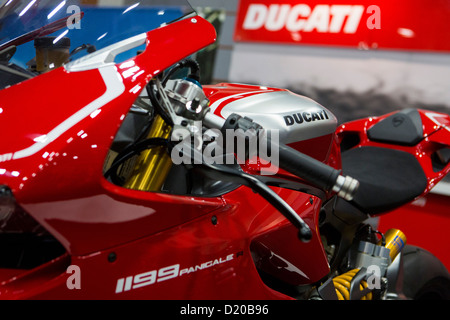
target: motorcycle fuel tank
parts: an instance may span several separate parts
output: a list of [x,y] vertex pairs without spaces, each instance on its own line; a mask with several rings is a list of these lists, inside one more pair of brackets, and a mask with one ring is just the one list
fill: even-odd
[[311,99],[294,93],[288,90],[247,85],[225,84],[209,87],[204,91],[211,93],[208,95],[211,102],[211,111],[218,115],[226,118],[233,113],[248,117],[261,125],[266,129],[279,130],[280,141],[287,144],[310,139],[334,133],[337,127],[337,118],[327,109]]
[[239,84],[222,83],[217,85],[204,86],[204,90],[210,101],[211,111],[217,115],[226,118],[234,112],[241,116],[250,118],[261,125],[267,130],[277,130],[279,134],[279,139],[281,143],[287,144],[322,161],[327,161],[332,147],[337,126],[337,118],[327,109],[310,98],[296,94],[288,90],[268,87]]

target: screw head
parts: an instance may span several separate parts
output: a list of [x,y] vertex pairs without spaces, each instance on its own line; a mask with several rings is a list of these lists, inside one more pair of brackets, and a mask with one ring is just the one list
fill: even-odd
[[112,253],[109,253],[108,257],[108,261],[110,262],[114,262],[117,258],[117,256],[115,252],[110,252]]

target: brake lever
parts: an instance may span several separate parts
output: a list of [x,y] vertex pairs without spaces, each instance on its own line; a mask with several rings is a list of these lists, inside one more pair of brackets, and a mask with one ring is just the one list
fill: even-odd
[[[249,187],[264,198],[298,229],[298,237],[303,242],[309,242],[313,236],[310,228],[298,214],[295,210],[267,185],[256,177],[241,171],[235,170],[225,166],[220,166],[202,161],[203,167],[212,171],[214,175],[214,178],[225,181],[235,182]],[[175,148],[177,152],[182,152],[184,155],[193,159],[203,159],[201,151],[192,147],[190,141],[183,140],[173,148]]]

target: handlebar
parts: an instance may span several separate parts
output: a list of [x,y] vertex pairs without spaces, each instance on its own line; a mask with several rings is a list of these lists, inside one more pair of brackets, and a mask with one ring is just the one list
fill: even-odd
[[346,200],[351,201],[359,185],[358,181],[348,176],[342,176],[340,170],[337,170],[311,157],[283,144],[278,144],[278,147],[280,159],[280,168],[285,170],[312,183],[326,191],[333,191]]
[[[268,153],[271,153],[273,147],[277,148],[279,155],[279,167],[309,182],[326,191],[332,191],[337,193],[337,195],[348,201],[351,201],[359,186],[359,182],[351,177],[341,175],[341,171],[336,169],[321,162],[284,144],[278,143],[274,143],[274,141],[267,140]],[[242,117],[236,114],[230,115],[226,120],[209,112],[205,116],[204,123],[207,127],[221,130],[222,132],[229,129],[243,128],[242,132],[249,128],[260,129],[263,128],[250,119]],[[230,128],[230,122],[232,125]]]

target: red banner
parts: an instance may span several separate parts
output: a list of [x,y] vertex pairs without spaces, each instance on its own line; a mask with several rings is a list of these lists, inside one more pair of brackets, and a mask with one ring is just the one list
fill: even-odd
[[297,0],[240,0],[239,10],[235,32],[235,41],[264,42],[315,45],[347,46],[368,49],[387,49],[441,51],[450,51],[450,0],[435,0],[431,1],[421,0],[344,0],[338,1],[328,0],[319,2],[310,0],[301,1]]

